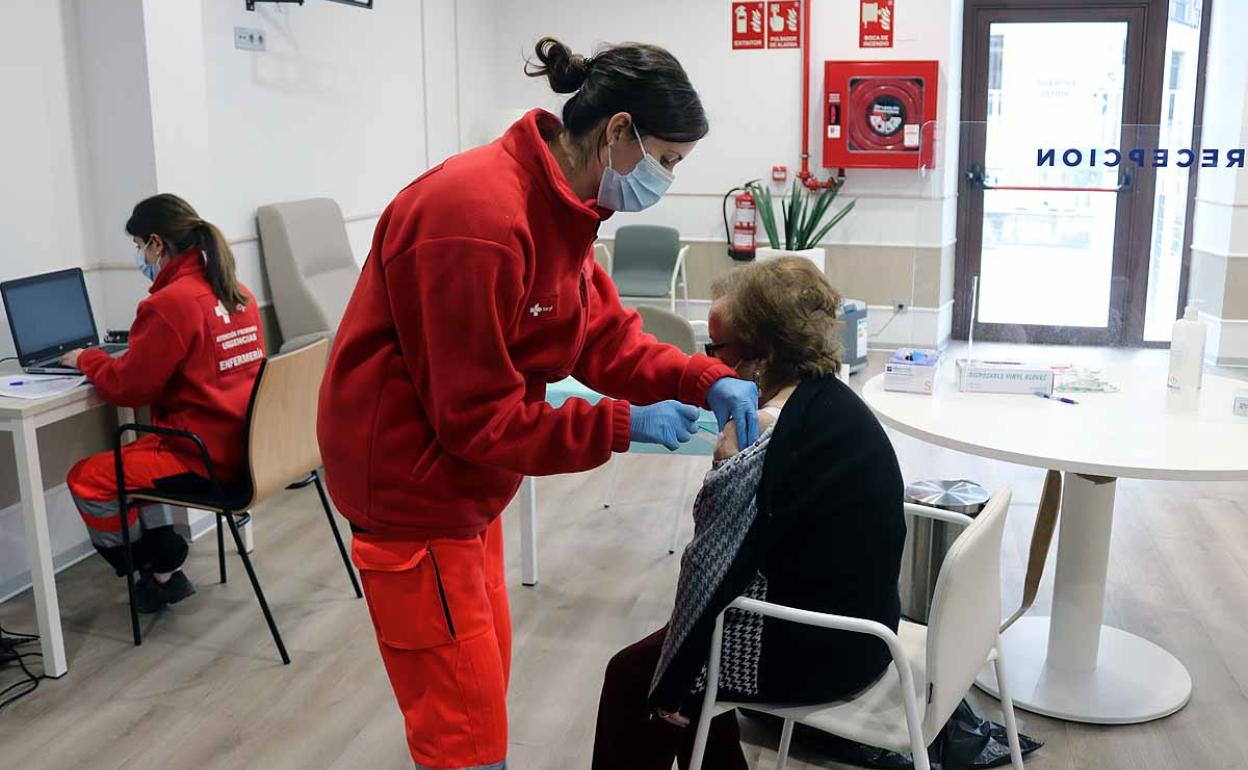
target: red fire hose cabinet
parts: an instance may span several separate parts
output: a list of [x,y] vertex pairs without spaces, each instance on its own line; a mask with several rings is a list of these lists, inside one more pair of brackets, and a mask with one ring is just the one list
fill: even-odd
[[935,167],[935,124],[937,105],[938,61],[826,61],[825,66],[825,94],[823,167],[828,168],[879,168],[912,169]]

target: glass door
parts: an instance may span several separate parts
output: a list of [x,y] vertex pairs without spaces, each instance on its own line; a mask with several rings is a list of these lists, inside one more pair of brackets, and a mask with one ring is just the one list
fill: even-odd
[[975,339],[1042,343],[1127,344],[1133,303],[1142,301],[1148,266],[1146,249],[1141,261],[1137,253],[1148,240],[1153,172],[1147,167],[1139,169],[1126,157],[1131,148],[1156,146],[1149,130],[1140,128],[1141,104],[1150,103],[1144,57],[1148,40],[1143,3],[1087,3],[1085,7],[1029,8],[1018,2],[995,8],[989,0],[969,0],[964,85],[961,168],[955,337],[966,338],[976,304]]

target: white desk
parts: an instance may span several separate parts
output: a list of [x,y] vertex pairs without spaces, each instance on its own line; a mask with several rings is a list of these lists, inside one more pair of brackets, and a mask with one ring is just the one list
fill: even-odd
[[[54,576],[53,562],[37,437],[37,428],[107,405],[90,385],[85,385],[66,394],[45,399],[27,400],[0,397],[0,430],[13,433],[26,542],[30,565],[44,670],[48,676],[59,677],[68,671]],[[130,410],[123,410],[121,420],[128,420]],[[17,371],[6,369],[4,373],[11,374]]]
[[[1133,634],[1102,624],[1116,478],[1200,481],[1248,480],[1248,420],[1231,415],[1232,391],[1248,386],[1247,382],[1206,374],[1199,404],[1179,404],[1165,386],[1165,372],[1107,369],[1106,376],[1122,388],[1117,394],[1071,394],[1080,404],[1071,405],[1024,395],[969,394],[956,391],[953,362],[944,362],[935,396],[885,392],[881,374],[866,383],[862,396],[885,425],[937,445],[993,459],[1065,472],[1051,617],[1023,617],[1003,635],[1015,704],[1037,713],[1078,722],[1113,724],[1137,723],[1169,715],[1186,705],[1191,693],[1191,677],[1183,665],[1164,649]],[[982,688],[996,695],[995,677],[987,670],[977,681]]]

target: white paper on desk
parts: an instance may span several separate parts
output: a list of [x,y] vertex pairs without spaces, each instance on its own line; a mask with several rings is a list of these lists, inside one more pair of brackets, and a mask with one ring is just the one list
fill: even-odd
[[86,376],[42,375],[16,375],[0,377],[0,396],[32,400],[60,395],[69,392],[86,382]]

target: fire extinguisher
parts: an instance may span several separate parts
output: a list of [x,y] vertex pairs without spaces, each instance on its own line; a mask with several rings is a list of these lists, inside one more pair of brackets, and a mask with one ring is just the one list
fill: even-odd
[[725,195],[723,203],[725,207],[728,199],[735,193],[733,223],[730,230],[726,210],[724,215],[725,234],[729,241],[728,255],[734,260],[747,261],[754,259],[755,253],[756,204],[752,195],[743,187],[734,187]]

